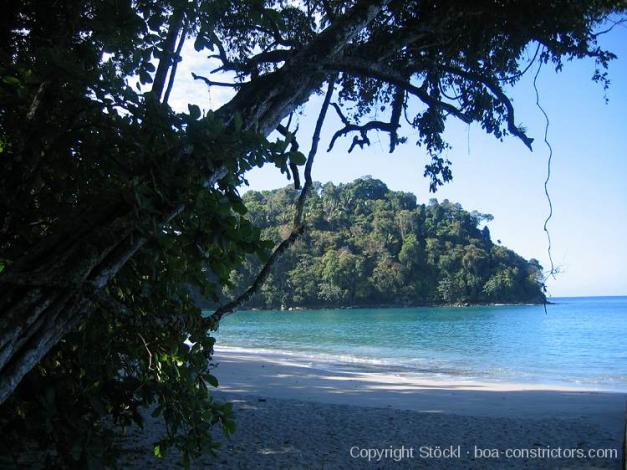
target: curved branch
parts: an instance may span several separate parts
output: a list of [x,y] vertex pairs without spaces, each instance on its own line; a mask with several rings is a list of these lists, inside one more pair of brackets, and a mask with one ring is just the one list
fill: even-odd
[[225,304],[216,309],[213,314],[205,319],[207,327],[213,330],[217,329],[220,321],[223,317],[233,312],[240,306],[247,301],[256,293],[266,280],[274,264],[281,256],[296,240],[303,232],[305,227],[303,219],[304,205],[309,191],[312,185],[311,171],[314,159],[317,152],[322,128],[334,89],[335,79],[332,79],[329,83],[326,95],[318,117],[312,139],[312,143],[305,166],[304,176],[305,182],[295,206],[295,212],[292,230],[288,238],[284,240],[276,247],[267,261],[249,288],[232,301]]
[[511,101],[504,92],[498,82],[492,78],[475,72],[466,71],[450,65],[436,65],[441,70],[456,75],[463,78],[481,83],[504,105],[507,111],[506,119],[509,132],[520,139],[531,151],[532,149],[532,143],[534,139],[528,137],[521,128],[516,125],[515,120],[515,113],[513,105]]
[[211,87],[212,86],[219,86],[226,87],[237,88],[245,84],[243,83],[231,83],[215,81],[209,79],[203,76],[196,74],[192,71],[192,77],[196,80],[201,80]]
[[390,133],[395,132],[397,127],[389,122],[374,120],[362,125],[346,123],[344,127],[335,132],[328,147],[327,151],[330,151],[339,137],[349,134],[351,132],[358,132],[361,137],[355,136],[351,145],[349,148],[348,152],[351,153],[355,146],[359,145],[361,149],[366,145],[371,144],[366,134],[372,130],[381,130]]
[[283,49],[272,50],[264,51],[247,59],[246,61],[241,63],[232,61],[226,58],[226,55],[218,54],[210,55],[209,58],[215,58],[221,60],[223,64],[210,72],[213,73],[220,71],[232,71],[246,74],[255,75],[257,69],[261,64],[268,63],[278,63],[287,61],[293,54],[293,50]]
[[[328,68],[339,71],[356,74],[380,80],[397,86],[417,97],[426,104],[443,110],[469,124],[473,121],[472,117],[453,105],[431,97],[423,88],[413,85],[398,72],[378,64],[372,64],[359,59],[348,58],[327,64]],[[508,132],[520,139],[531,151],[533,139],[528,137],[521,128],[515,124],[515,114],[513,105],[496,80],[478,73],[465,71],[452,66],[436,65],[441,70],[483,84],[506,108],[506,117]]]
[[325,64],[328,69],[362,76],[379,80],[396,86],[417,97],[424,103],[430,106],[441,109],[463,121],[468,124],[473,121],[472,117],[451,104],[437,99],[429,95],[425,89],[414,85],[400,73],[387,67],[377,64],[370,63],[362,60],[350,58],[346,58],[339,61],[330,62]]
[[335,132],[326,151],[330,151],[339,137],[346,135],[351,132],[359,132],[360,137],[355,136],[348,152],[351,153],[355,146],[359,145],[361,149],[366,145],[370,144],[367,133],[372,130],[380,130],[390,133],[390,153],[392,153],[399,141],[397,131],[400,126],[400,120],[405,98],[405,90],[397,87],[394,96],[391,115],[390,122],[386,122],[374,120],[362,125],[355,124],[351,123],[341,110],[340,106],[336,103],[331,104],[344,125],[344,127]]

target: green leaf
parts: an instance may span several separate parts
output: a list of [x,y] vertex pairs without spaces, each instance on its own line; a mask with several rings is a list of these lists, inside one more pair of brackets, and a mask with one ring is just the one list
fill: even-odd
[[143,84],[152,83],[152,78],[150,74],[148,72],[144,71],[140,71],[139,76],[140,83]]
[[234,433],[236,429],[236,424],[234,420],[228,419],[222,422],[224,428],[225,434],[229,435]]
[[200,118],[201,114],[200,108],[196,105],[192,104],[188,104],[189,113],[190,117],[194,120],[198,120]]
[[194,42],[194,49],[199,52],[203,50],[206,46],[206,43],[203,37],[199,35],[198,35],[195,41]]
[[156,14],[152,16],[151,16],[147,22],[148,26],[154,31],[158,31],[161,25],[162,21],[161,16]]
[[216,377],[210,374],[207,374],[206,379],[209,384],[217,388],[219,385],[218,381]]
[[5,84],[15,86],[20,85],[20,80],[17,78],[13,76],[6,76],[2,78],[2,80]]
[[306,163],[306,158],[304,154],[300,152],[296,151],[292,151],[291,153],[290,151],[290,162],[297,165],[302,165]]

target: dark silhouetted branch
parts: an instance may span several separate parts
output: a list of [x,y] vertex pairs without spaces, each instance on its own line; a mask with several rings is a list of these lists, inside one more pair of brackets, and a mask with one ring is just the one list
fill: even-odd
[[337,139],[352,132],[356,132],[360,134],[354,138],[347,152],[351,153],[355,146],[363,147],[370,144],[368,136],[368,132],[374,130],[380,130],[390,134],[390,152],[393,152],[396,146],[399,141],[397,131],[400,126],[400,118],[404,104],[405,96],[405,90],[397,87],[393,98],[391,118],[389,122],[374,120],[362,125],[351,123],[343,113],[339,105],[336,102],[331,104],[345,126],[335,132],[329,144],[328,151],[331,151]]
[[[286,126],[281,125],[277,126],[277,131],[286,138],[289,143],[291,151],[298,151],[299,147],[298,142],[296,138],[296,134],[298,130],[298,126],[292,133],[289,129],[292,119],[292,115],[291,113]],[[289,164],[289,168],[292,174],[294,181],[294,190],[300,190],[301,188],[300,178],[297,164],[290,162]],[[288,178],[289,180],[289,173]]]
[[328,69],[376,79],[396,86],[417,97],[424,103],[437,109],[440,109],[454,116],[468,124],[472,122],[472,117],[453,105],[430,96],[425,88],[415,86],[399,72],[379,64],[375,64],[363,60],[352,58],[345,58],[340,61],[336,61],[325,64]]
[[507,112],[506,116],[508,131],[513,135],[517,137],[531,150],[533,139],[528,137],[520,127],[515,124],[515,114],[513,105],[510,100],[503,91],[498,81],[493,78],[474,72],[464,70],[448,65],[438,65],[437,67],[442,71],[456,75],[463,78],[483,84],[505,107]]
[[220,86],[225,87],[238,88],[244,84],[240,83],[231,83],[214,81],[207,78],[203,76],[196,74],[192,72],[192,77],[196,80],[200,80],[204,82],[209,86]]
[[153,81],[152,92],[156,99],[160,100],[165,86],[165,82],[168,71],[171,67],[177,38],[181,29],[184,19],[184,12],[182,8],[176,8],[171,16],[167,34],[163,44],[163,54],[160,59]]
[[172,90],[176,74],[178,63],[182,60],[181,55],[182,50],[187,34],[187,24],[183,28],[179,42],[176,49],[175,54],[169,76],[168,80],[168,84],[163,98],[163,103],[167,103]]
[[281,256],[296,240],[304,230],[305,226],[303,221],[304,207],[308,193],[312,185],[311,170],[318,148],[321,132],[333,92],[335,83],[334,79],[329,82],[325,98],[320,111],[313,134],[311,146],[305,166],[304,176],[305,182],[295,206],[295,212],[291,234],[277,246],[249,288],[232,301],[221,306],[210,316],[206,320],[207,327],[214,330],[218,328],[221,318],[233,312],[252,297],[256,293],[266,280],[274,264]]

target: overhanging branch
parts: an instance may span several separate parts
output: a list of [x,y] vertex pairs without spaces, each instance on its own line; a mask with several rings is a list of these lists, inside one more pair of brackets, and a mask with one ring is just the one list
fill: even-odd
[[475,72],[467,71],[448,65],[436,65],[439,69],[445,72],[456,75],[463,78],[481,83],[505,106],[507,112],[506,116],[508,131],[513,135],[517,137],[532,151],[532,143],[534,139],[528,137],[520,127],[515,124],[515,113],[513,105],[511,101],[504,92],[496,79]]
[[214,330],[218,328],[220,320],[225,316],[233,312],[252,297],[256,293],[266,280],[274,264],[281,256],[296,240],[303,232],[305,227],[303,219],[304,207],[308,193],[312,185],[311,170],[318,148],[321,133],[335,85],[335,81],[333,78],[329,83],[323,104],[320,111],[313,134],[311,147],[306,161],[304,175],[305,182],[296,203],[292,229],[290,235],[277,246],[249,288],[233,300],[219,307],[205,321],[208,328]]
[[196,80],[200,80],[206,83],[209,87],[214,86],[237,88],[243,85],[243,83],[232,83],[215,81],[211,80],[206,77],[196,74],[192,71],[192,77]]
[[430,96],[424,88],[415,86],[406,78],[401,73],[380,64],[373,63],[363,60],[352,58],[345,58],[338,61],[329,62],[325,65],[327,69],[375,79],[394,85],[417,97],[424,103],[431,107],[438,108],[454,116],[468,124],[472,122],[472,117],[453,105]]
[[362,148],[370,143],[367,133],[372,130],[380,130],[391,133],[396,132],[396,127],[393,123],[374,120],[362,125],[351,123],[343,113],[340,107],[335,103],[330,104],[333,106],[344,125],[344,127],[335,132],[331,140],[327,151],[331,151],[336,141],[340,137],[348,134],[351,132],[358,132],[359,136],[354,137],[348,151],[350,154],[356,145]]

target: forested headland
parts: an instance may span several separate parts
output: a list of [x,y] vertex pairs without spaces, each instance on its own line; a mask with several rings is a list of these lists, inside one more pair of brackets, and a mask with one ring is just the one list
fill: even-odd
[[[537,303],[545,300],[542,288],[542,268],[536,259],[527,260],[505,247],[492,241],[486,223],[493,219],[491,215],[465,211],[460,204],[432,199],[427,204],[418,204],[414,194],[390,190],[381,180],[365,177],[348,184],[316,183],[306,205],[307,229],[276,263],[265,283],[245,307],[252,308],[273,308],[375,306],[456,305],[484,303]],[[293,208],[298,192],[289,187],[270,191],[249,191],[242,198],[249,211],[247,217],[269,239],[278,242],[289,232]],[[258,257],[250,256],[241,269],[233,271],[227,294],[232,296],[247,287],[262,267]]]

